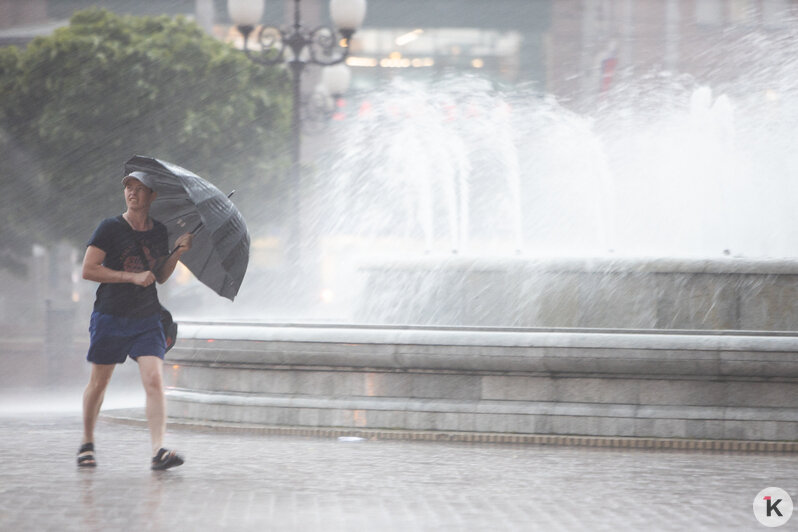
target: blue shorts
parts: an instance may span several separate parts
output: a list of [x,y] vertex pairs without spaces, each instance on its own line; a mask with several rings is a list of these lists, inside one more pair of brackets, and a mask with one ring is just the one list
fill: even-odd
[[95,311],[91,314],[90,327],[90,346],[86,357],[88,361],[97,364],[123,364],[129,355],[134,360],[140,356],[156,356],[163,359],[166,351],[166,345],[164,333],[158,314],[143,318],[132,318],[99,313]]

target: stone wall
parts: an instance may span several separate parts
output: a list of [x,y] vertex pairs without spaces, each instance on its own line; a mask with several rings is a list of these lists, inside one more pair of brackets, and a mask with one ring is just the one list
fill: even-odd
[[170,354],[167,375],[170,416],[182,419],[296,427],[341,427],[430,431],[763,441],[798,441],[798,337],[779,335],[690,334],[556,331],[299,326],[194,323],[181,323],[181,339]]
[[492,260],[451,257],[443,259],[426,259],[366,264],[359,268],[362,284],[354,319],[358,323],[464,326],[564,327],[571,328],[798,331],[798,261],[724,259],[506,259]]

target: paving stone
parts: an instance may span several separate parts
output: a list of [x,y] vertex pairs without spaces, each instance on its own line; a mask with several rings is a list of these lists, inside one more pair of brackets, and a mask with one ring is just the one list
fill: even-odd
[[166,442],[186,455],[186,465],[166,472],[149,471],[149,437],[146,428],[101,419],[96,431],[98,468],[80,471],[74,464],[81,433],[79,399],[65,398],[58,409],[40,406],[37,411],[15,411],[13,404],[30,405],[30,400],[9,401],[0,393],[0,444],[4,465],[0,474],[0,531],[98,531],[123,530],[180,531],[405,531],[710,530],[759,530],[752,512],[753,497],[766,486],[781,486],[798,502],[798,462],[794,454],[705,452],[414,441],[374,439],[351,443],[331,438],[170,429]]

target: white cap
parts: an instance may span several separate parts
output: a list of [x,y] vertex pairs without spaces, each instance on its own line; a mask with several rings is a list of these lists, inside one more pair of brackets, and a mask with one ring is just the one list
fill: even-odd
[[127,185],[128,180],[132,178],[136,179],[146,186],[152,190],[155,190],[154,183],[155,183],[154,176],[141,171],[133,171],[126,175],[122,180],[123,187]]

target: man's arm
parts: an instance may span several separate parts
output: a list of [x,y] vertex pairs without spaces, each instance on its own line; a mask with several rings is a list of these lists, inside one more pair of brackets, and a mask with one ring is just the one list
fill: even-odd
[[153,273],[149,271],[135,273],[115,270],[105,267],[102,263],[105,258],[106,254],[103,250],[93,245],[89,245],[84,256],[82,271],[82,278],[88,280],[103,283],[130,283],[145,287],[155,282],[155,277]]
[[181,256],[186,252],[191,249],[191,245],[193,240],[193,234],[187,233],[182,235],[176,240],[174,253],[168,257],[166,261],[157,270],[157,281],[161,284],[165,283],[173,273],[177,263]]

